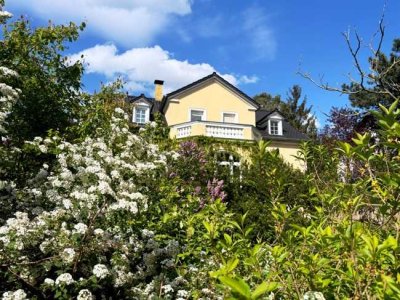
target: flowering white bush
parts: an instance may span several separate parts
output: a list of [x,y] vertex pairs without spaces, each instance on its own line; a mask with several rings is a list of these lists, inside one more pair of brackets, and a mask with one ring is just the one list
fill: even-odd
[[[5,119],[7,116],[13,103],[17,100],[20,91],[15,89],[3,82],[5,78],[13,77],[17,77],[18,75],[16,72],[4,66],[0,66],[0,136],[5,133],[4,124]],[[0,24],[6,23],[7,19],[12,18],[12,14],[2,9],[3,1],[0,1]]]
[[[175,278],[175,273],[170,271],[174,266],[175,257],[180,251],[179,244],[173,240],[160,243],[154,239],[155,234],[146,228],[150,189],[145,185],[156,178],[156,173],[165,172],[165,163],[168,153],[160,153],[157,146],[148,144],[141,138],[130,133],[123,111],[117,109],[111,122],[111,131],[107,137],[88,137],[80,142],[73,144],[57,139],[44,139],[38,138],[27,144],[41,152],[58,154],[55,166],[50,171],[48,166],[44,166],[39,177],[32,181],[31,186],[20,191],[27,198],[40,205],[26,212],[19,211],[0,228],[0,260],[2,265],[6,267],[10,275],[10,287],[14,280],[23,286],[38,286],[37,297],[50,296],[59,293],[67,298],[89,299],[93,296],[118,295],[122,298],[163,293],[173,298],[173,290],[184,296],[184,281]],[[173,289],[160,288],[169,284]]]
[[7,292],[3,293],[2,300],[22,300],[27,299],[26,294],[22,289],[19,289],[19,290],[12,292]]
[[17,73],[3,66],[0,66],[0,134],[5,134],[4,122],[13,104],[18,98],[20,91],[13,88],[1,81],[8,77],[17,77],[18,75]]

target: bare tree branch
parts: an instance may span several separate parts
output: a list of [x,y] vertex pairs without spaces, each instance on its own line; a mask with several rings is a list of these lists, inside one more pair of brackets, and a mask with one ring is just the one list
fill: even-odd
[[[383,70],[380,70],[379,66],[375,65],[379,62],[379,57],[385,35],[384,16],[385,18],[386,1],[381,18],[379,22],[379,27],[376,33],[374,34],[373,39],[379,35],[378,47],[375,51],[371,41],[370,48],[374,57],[370,63],[369,72],[364,71],[361,65],[359,58],[360,49],[362,48],[363,41],[356,30],[354,30],[356,42],[354,47],[350,37],[350,29],[346,32],[341,33],[345,39],[349,51],[352,57],[355,68],[360,77],[359,80],[354,79],[349,72],[348,77],[351,83],[356,85],[361,89],[357,90],[351,90],[347,88],[342,88],[334,87],[323,81],[323,76],[321,76],[318,82],[308,73],[301,71],[300,67],[296,73],[302,77],[308,80],[318,87],[328,91],[338,92],[341,94],[354,95],[363,92],[367,92],[372,94],[389,96],[396,100],[396,98],[392,91],[400,91],[400,87],[399,83],[387,80],[386,76],[400,63],[400,59],[395,58],[391,64]],[[382,89],[380,90],[372,89],[364,86],[372,81]]]

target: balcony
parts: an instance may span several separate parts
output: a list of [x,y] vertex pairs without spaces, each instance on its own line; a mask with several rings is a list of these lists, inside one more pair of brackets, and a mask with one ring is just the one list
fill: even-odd
[[175,125],[171,126],[171,130],[170,134],[172,138],[175,137],[178,139],[183,138],[195,136],[206,136],[211,137],[228,139],[245,140],[252,140],[256,139],[255,133],[252,125],[237,124],[229,123],[216,122],[204,121],[194,121]]

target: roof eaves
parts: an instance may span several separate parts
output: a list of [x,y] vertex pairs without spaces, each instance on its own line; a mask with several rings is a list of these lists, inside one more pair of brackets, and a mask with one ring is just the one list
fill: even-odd
[[255,109],[259,109],[260,107],[258,103],[252,98],[230,83],[222,77],[215,72],[213,72],[213,73],[196,81],[189,84],[179,89],[167,94],[163,97],[163,103],[161,109],[161,111],[163,111],[165,107],[166,103],[170,97],[174,96],[186,90],[196,86],[212,78],[214,78],[230,88],[237,93],[243,97],[247,102],[255,107]]

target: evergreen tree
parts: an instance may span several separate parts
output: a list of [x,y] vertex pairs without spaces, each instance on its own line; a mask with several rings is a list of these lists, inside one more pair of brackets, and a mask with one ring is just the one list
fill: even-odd
[[305,96],[300,102],[302,90],[299,85],[294,85],[288,92],[286,101],[281,103],[280,110],[288,120],[292,126],[296,128],[302,132],[310,135],[311,136],[315,136],[316,132],[315,117],[312,113],[312,106],[307,107],[307,99]]
[[272,96],[271,94],[264,92],[254,96],[254,100],[263,108],[267,110],[271,110],[271,111],[275,109],[279,109],[282,102],[281,97],[280,95]]

